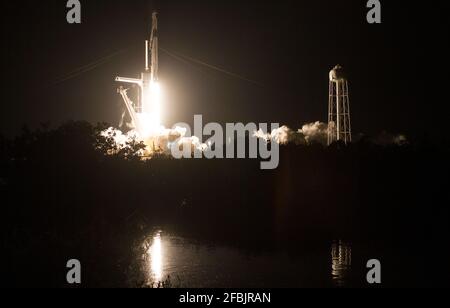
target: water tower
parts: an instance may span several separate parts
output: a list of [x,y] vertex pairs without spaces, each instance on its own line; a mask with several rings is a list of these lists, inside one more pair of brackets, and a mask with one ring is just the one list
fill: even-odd
[[348,81],[341,66],[337,65],[331,70],[329,75],[330,79],[329,86],[329,108],[328,131],[328,146],[337,141],[341,141],[347,144],[352,142],[351,121]]

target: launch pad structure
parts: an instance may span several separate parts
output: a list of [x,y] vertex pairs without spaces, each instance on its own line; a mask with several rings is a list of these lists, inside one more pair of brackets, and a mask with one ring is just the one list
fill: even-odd
[[128,95],[128,90],[122,86],[118,88],[118,92],[122,97],[127,110],[132,120],[132,124],[139,134],[143,137],[147,137],[153,132],[159,128],[160,108],[158,98],[159,94],[158,75],[158,25],[157,12],[153,12],[152,17],[152,25],[150,39],[145,41],[145,70],[141,74],[140,78],[116,77],[115,81],[138,86],[139,91],[138,98],[136,103],[132,102]]

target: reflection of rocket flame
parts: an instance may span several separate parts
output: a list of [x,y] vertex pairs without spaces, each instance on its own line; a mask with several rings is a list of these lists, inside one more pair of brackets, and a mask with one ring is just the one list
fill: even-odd
[[162,247],[161,234],[159,233],[153,238],[153,243],[148,252],[150,256],[151,262],[151,272],[152,276],[155,280],[157,282],[161,281],[161,280],[163,276],[163,251]]
[[341,241],[332,244],[332,278],[336,285],[336,286],[341,287],[345,285],[347,277],[351,269],[352,261],[352,250],[350,245]]

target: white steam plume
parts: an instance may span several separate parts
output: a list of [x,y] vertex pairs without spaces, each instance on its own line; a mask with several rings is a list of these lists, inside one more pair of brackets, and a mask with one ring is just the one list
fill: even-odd
[[318,122],[306,124],[299,130],[295,131],[286,126],[283,126],[278,129],[273,130],[271,133],[264,133],[261,129],[254,133],[254,137],[260,138],[268,142],[275,142],[281,145],[292,143],[299,145],[303,144],[307,144],[311,143],[316,142],[326,145],[327,141],[328,125],[324,123]]
[[274,130],[270,133],[266,133],[261,129],[255,132],[253,136],[264,140],[267,142],[275,142],[283,145],[289,143],[291,139],[291,135],[294,134],[292,130],[286,126],[283,126],[279,128]]
[[325,145],[327,144],[328,134],[328,124],[317,121],[318,122],[303,125],[302,130],[301,128],[298,132],[303,135],[307,143],[317,142]]
[[178,126],[172,129],[161,128],[157,133],[150,137],[142,138],[136,130],[132,130],[125,134],[121,131],[113,128],[109,128],[100,134],[104,137],[108,137],[113,138],[119,150],[128,147],[128,143],[132,141],[143,142],[146,146],[144,153],[140,153],[146,156],[151,156],[156,153],[162,153],[169,154],[173,146],[184,147],[189,145],[192,147],[192,151],[196,150],[204,152],[209,148],[205,143],[201,143],[199,138],[195,136],[191,137],[186,137],[187,129]]

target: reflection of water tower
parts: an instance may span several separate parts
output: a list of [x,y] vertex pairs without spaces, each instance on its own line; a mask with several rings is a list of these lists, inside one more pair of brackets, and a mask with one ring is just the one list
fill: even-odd
[[342,141],[347,144],[352,141],[351,127],[350,108],[348,82],[341,66],[337,65],[334,69],[330,71],[329,96],[328,143],[329,145],[337,141]]
[[350,273],[352,262],[352,250],[350,245],[341,241],[332,244],[332,277],[333,281],[337,287],[342,287],[346,285],[349,273]]

